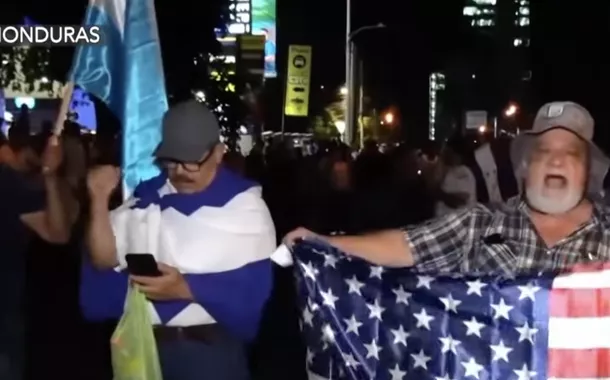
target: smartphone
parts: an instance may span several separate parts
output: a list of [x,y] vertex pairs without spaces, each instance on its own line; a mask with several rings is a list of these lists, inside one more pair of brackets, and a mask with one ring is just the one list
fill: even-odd
[[152,254],[146,254],[130,253],[125,256],[128,268],[129,273],[133,275],[139,276],[154,277],[161,276],[161,273],[158,268],[157,262]]

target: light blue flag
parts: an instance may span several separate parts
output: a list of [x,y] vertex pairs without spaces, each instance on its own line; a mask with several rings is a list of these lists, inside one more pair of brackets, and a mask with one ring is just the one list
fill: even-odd
[[154,177],[159,174],[152,155],[160,140],[162,116],[167,109],[167,103],[161,54],[155,11],[153,0],[90,0],[83,25],[97,25],[102,29],[104,38],[103,45],[80,46],[76,49],[70,79],[79,87],[103,100],[120,120],[122,126],[124,189],[125,196],[129,195],[141,181]]

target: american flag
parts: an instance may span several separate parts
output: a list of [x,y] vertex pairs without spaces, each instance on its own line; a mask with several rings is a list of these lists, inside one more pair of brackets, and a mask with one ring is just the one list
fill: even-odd
[[466,379],[482,380],[493,379],[537,380],[548,379],[610,379],[610,265],[603,264],[557,276],[553,274],[510,278],[421,275],[408,270],[377,267],[358,259],[345,256],[342,252],[321,242],[304,241],[296,244],[293,250],[302,319],[301,324],[307,347],[307,365],[311,379],[386,379],[390,380],[419,379],[449,380]]

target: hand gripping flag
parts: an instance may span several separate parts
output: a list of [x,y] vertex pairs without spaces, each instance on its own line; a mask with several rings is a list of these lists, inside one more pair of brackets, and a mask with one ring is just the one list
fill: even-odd
[[293,251],[300,306],[302,310],[302,327],[307,347],[307,364],[311,379],[433,379],[437,380],[466,379],[480,380],[489,379],[610,379],[610,265],[602,265],[557,276],[553,274],[512,278],[421,275],[405,269],[391,269],[373,266],[359,259],[347,257],[338,250],[320,242],[303,241],[297,244]]

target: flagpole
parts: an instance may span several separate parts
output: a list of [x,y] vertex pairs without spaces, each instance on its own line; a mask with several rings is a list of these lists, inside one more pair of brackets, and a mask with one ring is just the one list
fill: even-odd
[[68,82],[64,87],[61,106],[60,105],[59,113],[56,120],[53,132],[53,135],[60,136],[63,130],[65,121],[66,121],[68,112],[69,112],[71,99],[74,89],[74,82]]

